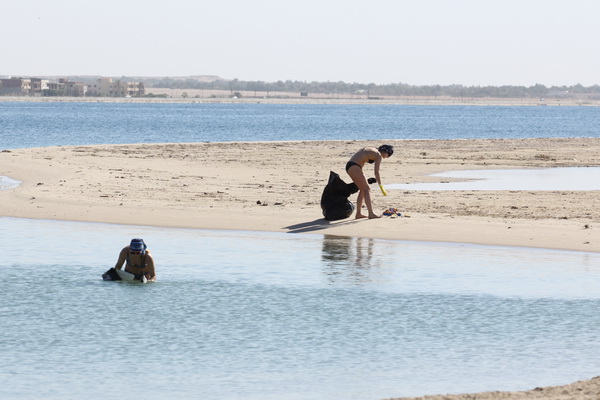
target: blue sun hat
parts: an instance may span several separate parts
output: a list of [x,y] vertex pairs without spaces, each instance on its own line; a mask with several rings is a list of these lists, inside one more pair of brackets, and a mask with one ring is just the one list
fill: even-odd
[[135,238],[131,240],[130,247],[130,251],[135,252],[139,252],[143,254],[144,254],[147,247],[142,238]]

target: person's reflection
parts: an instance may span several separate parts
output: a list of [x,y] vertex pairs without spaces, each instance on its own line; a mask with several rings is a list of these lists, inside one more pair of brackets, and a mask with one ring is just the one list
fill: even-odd
[[365,284],[373,281],[374,268],[378,263],[374,260],[373,253],[374,239],[324,235],[322,253],[323,267],[324,275],[330,283]]

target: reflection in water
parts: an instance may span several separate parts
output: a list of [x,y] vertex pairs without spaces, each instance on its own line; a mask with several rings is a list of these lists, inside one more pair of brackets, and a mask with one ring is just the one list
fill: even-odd
[[324,235],[323,240],[322,254],[323,266],[323,272],[329,283],[341,283],[356,284],[360,285],[373,282],[381,272],[380,269],[381,264],[380,255],[376,255],[374,251],[375,240],[371,238],[346,237],[330,235]]

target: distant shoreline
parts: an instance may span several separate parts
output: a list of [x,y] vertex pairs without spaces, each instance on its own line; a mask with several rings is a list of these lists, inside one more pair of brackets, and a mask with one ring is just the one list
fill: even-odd
[[168,98],[156,97],[39,97],[17,96],[0,96],[0,102],[88,102],[107,103],[194,104],[313,104],[399,105],[476,106],[591,106],[596,107],[600,106],[600,99],[572,99],[550,98],[545,99],[525,98],[469,98],[402,96],[392,96],[370,97],[355,95],[341,95],[311,94],[305,97],[301,97],[296,93],[277,93],[276,95],[260,96],[252,94],[243,94],[240,98],[231,97],[229,91],[214,91],[191,89],[167,89],[149,88],[146,92],[158,95],[168,95]]

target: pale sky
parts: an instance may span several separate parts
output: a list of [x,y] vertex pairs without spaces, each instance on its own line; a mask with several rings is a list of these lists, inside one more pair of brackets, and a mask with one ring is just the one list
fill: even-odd
[[6,0],[0,6],[0,75],[22,76],[53,75],[156,76],[216,75],[226,79],[255,80],[274,82],[279,80],[316,81],[339,81],[363,83],[405,83],[413,85],[448,84],[479,85],[585,85],[600,84],[600,0],[590,0],[286,0]]

